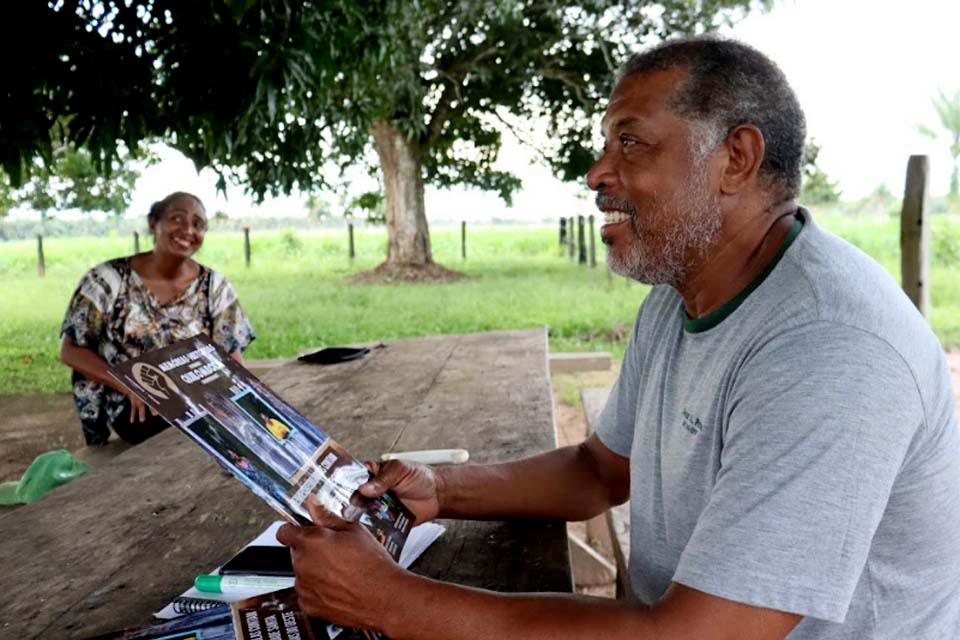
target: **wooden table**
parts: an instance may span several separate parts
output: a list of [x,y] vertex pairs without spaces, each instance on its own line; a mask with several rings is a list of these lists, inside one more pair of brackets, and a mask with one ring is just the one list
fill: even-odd
[[[81,638],[125,627],[147,624],[154,612],[192,584],[193,577],[223,562],[278,516],[177,430],[171,429],[133,448],[41,500],[0,517],[0,638]],[[361,459],[376,458],[381,452],[433,448],[467,448],[476,463],[509,460],[557,446],[547,370],[546,335],[541,329],[389,341],[361,360],[330,366],[286,364],[265,375],[264,381]],[[500,522],[443,521],[449,529],[412,568],[419,573],[439,579],[500,591],[572,591],[565,526],[558,522],[530,521]]]

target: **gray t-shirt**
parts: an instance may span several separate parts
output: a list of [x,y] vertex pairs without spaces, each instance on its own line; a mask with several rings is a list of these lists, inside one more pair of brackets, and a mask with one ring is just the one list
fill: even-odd
[[641,307],[621,372],[599,422],[598,436],[609,449],[631,459],[631,584],[638,598],[649,605],[659,599],[672,581],[727,599],[804,615],[789,639],[960,639],[960,437],[943,349],[925,321],[885,271],[858,249],[818,227],[803,209],[777,260],[744,293],[706,318],[688,319],[678,293],[668,286],[654,287]]

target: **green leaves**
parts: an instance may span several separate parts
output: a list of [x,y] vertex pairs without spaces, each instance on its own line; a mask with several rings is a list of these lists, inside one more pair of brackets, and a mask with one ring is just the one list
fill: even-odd
[[103,173],[116,158],[119,141],[133,149],[141,139],[162,138],[201,166],[242,182],[255,196],[328,188],[324,166],[367,163],[371,157],[371,123],[386,118],[418,146],[428,180],[444,186],[463,182],[508,196],[520,183],[491,168],[502,140],[480,122],[498,110],[546,122],[552,137],[548,162],[565,179],[579,178],[593,160],[592,121],[612,87],[613,72],[633,50],[671,34],[702,32],[749,9],[750,0],[668,0],[658,3],[630,0],[541,1],[537,0],[382,0],[374,3],[339,0],[222,0],[214,3],[189,0],[61,0],[55,3],[25,2],[11,4],[6,24],[24,37],[0,39],[5,59],[19,62],[4,69],[0,92],[0,162],[16,185],[36,157],[53,158],[49,130],[59,119],[70,119],[64,140],[88,150],[95,169]]
[[78,209],[85,212],[96,211],[117,214],[125,213],[129,209],[133,188],[140,173],[130,166],[128,153],[104,167],[98,167],[91,153],[83,148],[78,149],[69,144],[56,147],[53,152],[52,161],[48,163],[38,163],[33,169],[31,178],[18,190],[11,194],[11,200],[31,206],[45,217],[52,210]]
[[809,205],[835,203],[839,201],[841,192],[836,181],[830,179],[828,175],[818,166],[817,162],[821,147],[812,139],[807,141],[804,148],[803,181],[801,203]]

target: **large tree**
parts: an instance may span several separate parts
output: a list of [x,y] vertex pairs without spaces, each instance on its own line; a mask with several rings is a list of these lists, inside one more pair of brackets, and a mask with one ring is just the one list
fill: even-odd
[[51,157],[49,138],[44,135],[57,118],[70,117],[69,140],[88,148],[103,168],[121,140],[130,148],[145,137],[159,136],[191,158],[198,168],[211,167],[225,180],[238,181],[258,196],[328,188],[326,168],[378,159],[385,195],[389,245],[385,268],[430,268],[433,264],[423,198],[425,182],[441,186],[464,184],[498,192],[506,200],[520,185],[515,176],[494,169],[503,126],[530,118],[545,121],[549,138],[545,158],[563,179],[579,178],[593,158],[595,135],[589,123],[610,89],[614,72],[629,51],[671,35],[697,33],[750,9],[751,0],[587,0],[576,2],[541,0],[409,0],[298,2],[290,0],[101,0],[16,3],[7,9],[6,25],[22,35],[3,44],[27,42],[26,50],[4,51],[19,65],[5,65],[0,123],[0,160],[16,183],[34,156]]

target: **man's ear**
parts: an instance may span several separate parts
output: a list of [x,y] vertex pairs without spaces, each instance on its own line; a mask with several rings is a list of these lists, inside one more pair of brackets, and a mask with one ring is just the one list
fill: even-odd
[[765,143],[762,132],[754,125],[744,124],[736,127],[730,131],[724,142],[727,154],[727,162],[722,173],[720,187],[722,193],[726,195],[734,195],[742,192],[749,186],[755,183],[764,157],[765,149]]

